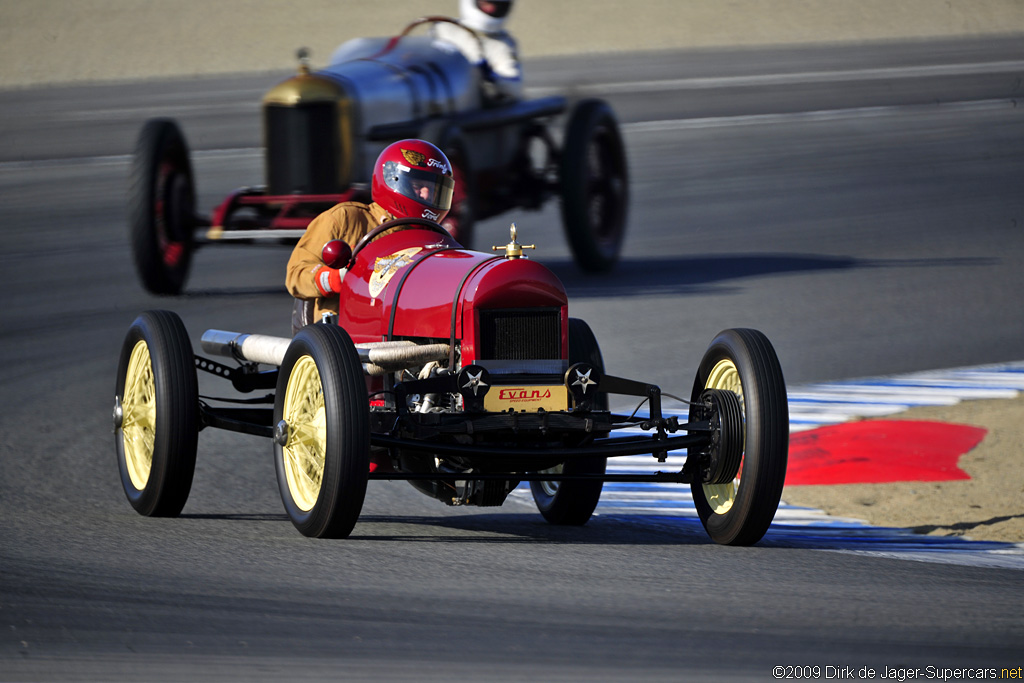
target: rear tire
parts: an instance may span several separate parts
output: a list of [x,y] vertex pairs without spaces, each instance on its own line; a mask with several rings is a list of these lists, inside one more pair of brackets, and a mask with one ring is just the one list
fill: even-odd
[[[583,525],[590,519],[599,501],[604,482],[597,480],[567,480],[563,481],[531,481],[531,491],[539,511],[548,522],[558,525]],[[569,318],[569,364],[587,362],[603,373],[604,369],[603,359],[597,340],[588,324],[581,319]],[[605,473],[607,458],[594,458],[574,459],[546,471],[570,475],[599,475]],[[607,410],[607,394],[599,394],[594,407],[599,410]]]
[[454,186],[451,208],[444,220],[440,223],[464,249],[472,249],[473,234],[477,199],[475,181],[467,144],[460,130],[454,125],[441,120],[428,124],[421,133],[421,138],[434,144],[445,153],[452,167]]
[[168,311],[146,311],[135,320],[129,330],[122,347],[115,390],[115,446],[122,486],[132,507],[144,516],[174,517],[181,512],[189,496],[195,468],[199,423],[198,385],[191,346],[185,327],[177,315]]
[[784,483],[788,456],[789,422],[786,388],[778,358],[767,337],[759,331],[748,329],[732,329],[721,332],[710,345],[699,366],[691,396],[692,402],[698,402],[707,388],[730,391],[739,396],[743,423],[744,447],[738,473],[732,481],[721,484],[694,482],[691,487],[694,503],[701,521],[712,540],[724,545],[752,545],[763,537],[776,514]]
[[161,295],[178,295],[186,282],[194,248],[195,212],[195,192],[188,148],[181,130],[174,121],[167,119],[153,119],[146,123],[139,135],[133,156],[128,199],[130,237],[134,263],[143,286],[151,293]]
[[620,132],[611,108],[601,100],[583,100],[575,108],[568,123],[560,168],[561,202],[564,228],[574,257],[579,267],[585,271],[598,273],[610,270],[618,260],[626,227],[629,197],[627,160]]
[[361,512],[368,481],[370,441],[369,409],[362,369],[355,347],[347,333],[341,327],[315,323],[300,330],[289,346],[280,369],[274,412],[275,432],[275,464],[280,492],[289,518],[303,535],[320,538],[342,538],[350,534]]

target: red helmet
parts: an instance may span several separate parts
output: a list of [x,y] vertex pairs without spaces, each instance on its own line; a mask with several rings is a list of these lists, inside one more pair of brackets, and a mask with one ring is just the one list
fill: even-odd
[[391,144],[379,155],[374,168],[371,190],[373,200],[396,218],[416,217],[438,222],[442,221],[450,209],[454,185],[451,164],[443,152],[433,144],[418,139],[408,139]]

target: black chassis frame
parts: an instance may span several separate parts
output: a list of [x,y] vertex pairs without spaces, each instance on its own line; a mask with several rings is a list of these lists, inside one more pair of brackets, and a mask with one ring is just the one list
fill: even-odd
[[[386,471],[369,472],[368,479],[399,480],[507,480],[511,477],[523,481],[598,480],[608,482],[692,483],[702,481],[705,462],[719,442],[723,427],[714,401],[691,402],[688,421],[682,424],[676,416],[663,417],[661,406],[661,391],[659,386],[600,373],[586,363],[572,364],[562,379],[574,401],[569,411],[488,413],[483,410],[483,395],[476,396],[459,381],[467,371],[479,371],[479,366],[467,366],[459,372],[425,379],[399,382],[394,385],[395,407],[371,410],[371,447],[394,449],[476,459],[521,463],[525,469],[541,469],[537,462],[561,462],[578,457],[610,457],[649,454],[664,463],[670,450],[687,449],[687,458],[681,471],[644,474],[572,474],[485,471],[421,473]],[[200,399],[200,430],[209,427],[274,439],[273,408],[212,406]],[[195,354],[195,369],[229,380],[236,390],[244,393],[276,388],[279,370],[258,371],[258,364],[240,361],[240,367],[230,367]],[[528,435],[554,437],[572,434],[595,437],[585,447],[563,448],[513,447],[483,444],[464,445],[437,440],[439,434],[493,434],[507,441]],[[640,397],[649,404],[649,417],[640,419],[593,408],[596,391],[588,396],[568,379],[577,369],[591,372],[591,378],[597,380],[601,393]],[[462,393],[465,413],[410,413],[405,407],[410,394],[439,393]],[[613,429],[634,425],[653,434],[624,438],[609,438]],[[273,393],[251,399],[206,398],[217,401],[252,405],[274,403]],[[416,437],[398,436],[400,432],[413,433]],[[683,430],[685,435],[669,436]]]

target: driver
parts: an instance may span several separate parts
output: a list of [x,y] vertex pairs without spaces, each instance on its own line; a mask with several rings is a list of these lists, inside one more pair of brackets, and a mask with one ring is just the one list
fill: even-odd
[[500,98],[520,99],[522,94],[522,77],[515,39],[503,28],[511,9],[514,0],[460,0],[460,23],[478,33],[481,39],[479,44],[467,31],[448,23],[438,23],[433,27],[434,35],[438,40],[455,46],[469,62],[483,69],[487,85],[495,91],[493,96]]
[[451,166],[443,152],[432,144],[421,140],[410,139],[393,143],[384,149],[375,163],[371,186],[372,203],[343,202],[322,213],[311,222],[293,250],[287,266],[286,288],[297,299],[314,303],[312,318],[302,313],[303,321],[293,319],[293,327],[320,320],[323,313],[338,313],[343,269],[330,268],[321,262],[322,247],[331,240],[340,239],[352,247],[372,229],[384,222],[401,218],[424,218],[434,222],[442,221],[450,208],[454,183]]

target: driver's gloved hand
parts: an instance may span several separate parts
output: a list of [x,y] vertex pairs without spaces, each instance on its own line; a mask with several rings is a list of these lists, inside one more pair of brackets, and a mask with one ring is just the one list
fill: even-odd
[[340,293],[343,270],[325,266],[321,266],[314,274],[314,281],[319,292],[324,297]]

